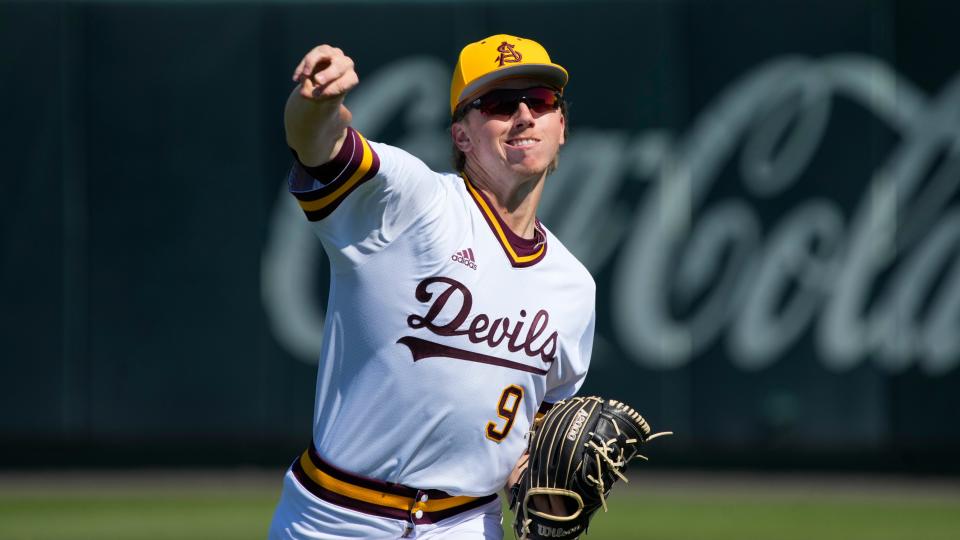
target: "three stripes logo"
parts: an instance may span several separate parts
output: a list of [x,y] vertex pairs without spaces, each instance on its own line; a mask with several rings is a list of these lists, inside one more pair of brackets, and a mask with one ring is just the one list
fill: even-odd
[[452,255],[451,258],[453,261],[458,262],[474,270],[477,270],[477,265],[476,260],[473,253],[472,248],[467,248],[469,249],[462,250]]

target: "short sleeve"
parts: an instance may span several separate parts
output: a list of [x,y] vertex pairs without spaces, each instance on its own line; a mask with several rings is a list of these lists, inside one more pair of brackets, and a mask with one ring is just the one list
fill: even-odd
[[438,174],[430,170],[421,160],[398,148],[369,141],[353,128],[348,128],[346,138],[339,152],[331,161],[316,167],[306,167],[296,159],[287,178],[289,189],[324,244],[328,254],[339,253],[343,257],[331,257],[334,263],[359,264],[366,258],[380,252],[411,225],[442,203],[443,187]]
[[[595,321],[595,309],[591,309],[591,314],[575,347],[559,359],[559,364],[549,371],[547,377],[547,390],[543,402],[548,407],[554,403],[574,396],[578,392],[586,377],[591,358],[593,345]],[[542,407],[543,411],[547,407]]]

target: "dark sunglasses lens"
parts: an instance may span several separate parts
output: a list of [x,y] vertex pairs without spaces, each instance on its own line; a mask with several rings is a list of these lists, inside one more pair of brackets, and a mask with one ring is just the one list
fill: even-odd
[[527,102],[529,107],[536,113],[541,114],[551,111],[557,108],[557,101],[554,95],[549,98],[543,99],[529,99]]
[[557,108],[559,104],[558,94],[550,89],[543,88],[533,89],[528,93],[527,102],[528,106],[535,112],[540,113],[548,112]]
[[488,116],[498,115],[512,115],[520,103],[518,98],[502,97],[489,97],[485,96],[486,99],[481,99],[480,109],[482,113]]
[[556,109],[558,104],[558,93],[546,88],[533,88],[522,90],[497,90],[489,93],[480,98],[479,108],[483,114],[490,116],[495,115],[511,115],[517,110],[520,102],[524,102],[535,113],[542,114]]

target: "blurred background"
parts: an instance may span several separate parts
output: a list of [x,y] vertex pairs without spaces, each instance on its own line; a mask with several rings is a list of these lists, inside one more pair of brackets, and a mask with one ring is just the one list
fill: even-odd
[[943,0],[772,0],[299,2],[131,1],[0,2],[0,93],[2,116],[0,218],[0,538],[263,538],[285,466],[309,443],[315,376],[326,299],[327,261],[283,182],[292,159],[283,139],[282,114],[293,68],[308,49],[321,42],[341,46],[356,62],[361,84],[348,98],[355,126],[370,139],[402,146],[438,170],[450,170],[448,97],[451,69],[462,45],[499,32],[535,38],[569,71],[570,136],[542,203],[540,218],[590,269],[598,284],[597,336],[592,369],[582,392],[622,398],[676,436],[651,450],[652,462],[633,468],[618,511],[598,519],[589,538],[956,538],[960,533],[960,118],[960,4]]

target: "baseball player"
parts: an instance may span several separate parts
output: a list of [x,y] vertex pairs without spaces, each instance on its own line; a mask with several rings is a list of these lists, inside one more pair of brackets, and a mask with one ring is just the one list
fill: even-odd
[[350,127],[351,114],[342,100],[359,82],[351,59],[338,49],[324,44],[309,51],[293,72],[296,85],[285,108],[286,139],[296,158],[288,178],[290,190],[311,222],[331,261],[331,283],[317,383],[312,444],[290,467],[270,530],[270,539],[385,538],[501,539],[503,534],[498,496],[526,448],[525,436],[537,413],[577,393],[587,372],[593,341],[595,284],[587,271],[536,217],[538,203],[565,136],[565,106],[561,95],[569,76],[535,40],[497,34],[463,48],[450,85],[451,134],[458,174],[437,173],[403,150],[369,140]]

